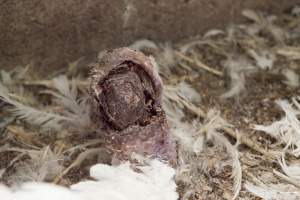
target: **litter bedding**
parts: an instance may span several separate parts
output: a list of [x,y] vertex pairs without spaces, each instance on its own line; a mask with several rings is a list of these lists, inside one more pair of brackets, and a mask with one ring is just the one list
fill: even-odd
[[[96,133],[90,116],[92,111],[87,88],[90,84],[89,75],[90,67],[79,69],[77,61],[71,63],[61,74],[49,73],[48,77],[40,77],[32,65],[17,67],[9,71],[1,70],[0,95],[0,175],[3,185],[0,189],[1,196],[6,195],[8,199],[35,199],[43,192],[49,192],[49,199],[67,198],[71,199],[164,199],[168,200],[187,199],[300,199],[300,124],[299,120],[300,110],[299,76],[300,68],[300,10],[297,6],[289,12],[276,16],[251,10],[241,12],[246,20],[245,24],[229,25],[223,30],[215,29],[200,36],[176,43],[166,43],[158,44],[144,38],[137,41],[128,48],[143,52],[152,61],[153,67],[157,69],[163,83],[162,106],[168,120],[171,135],[176,143],[177,165],[172,167],[163,161],[132,153],[130,162],[120,160],[111,153],[100,133]],[[106,52],[99,52],[98,59],[102,60]]]

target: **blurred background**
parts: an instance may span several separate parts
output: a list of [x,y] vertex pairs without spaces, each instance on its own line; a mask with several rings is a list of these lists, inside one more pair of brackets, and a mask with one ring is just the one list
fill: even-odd
[[35,0],[26,1],[11,0],[0,0],[0,67],[5,69],[20,65],[35,64],[42,71],[61,68],[83,56],[87,59],[93,59],[98,52],[104,49],[128,45],[141,38],[146,38],[158,42],[174,42],[201,34],[210,29],[223,28],[230,23],[237,23],[246,20],[240,16],[243,9],[250,9],[264,11],[275,14],[288,11],[300,0],[290,0],[286,1],[274,0],[152,0],[60,0],[45,1]]

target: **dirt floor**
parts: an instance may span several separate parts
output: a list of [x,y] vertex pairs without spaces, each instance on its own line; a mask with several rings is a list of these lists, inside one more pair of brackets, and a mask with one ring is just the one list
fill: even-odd
[[[218,24],[211,30],[200,36],[175,42],[159,44],[148,40],[138,41],[130,47],[154,56],[159,66],[159,72],[165,85],[164,96],[164,104],[174,136],[178,141],[178,154],[185,174],[181,174],[181,170],[177,173],[178,190],[185,199],[232,199],[236,191],[239,199],[259,199],[258,194],[249,193],[249,183],[267,186],[277,185],[278,199],[281,199],[279,189],[299,195],[299,184],[276,175],[276,170],[289,177],[278,162],[278,152],[284,153],[288,162],[300,164],[298,158],[292,153],[293,147],[285,149],[286,142],[254,129],[254,125],[268,125],[282,118],[285,114],[276,101],[282,99],[289,100],[300,95],[299,83],[300,65],[300,10],[298,6],[281,13],[263,12],[248,10],[243,12],[243,24],[227,24],[220,30]],[[2,92],[7,89],[10,93],[1,105],[0,137],[0,153],[3,158],[0,162],[1,178],[4,183],[11,185],[30,180],[46,181],[64,185],[70,185],[81,180],[88,179],[88,167],[97,162],[109,163],[111,158],[103,149],[103,141],[94,132],[77,132],[69,127],[59,127],[58,129],[44,130],[43,125],[56,125],[51,118],[40,123],[34,118],[46,115],[44,111],[64,115],[66,108],[58,103],[49,91],[60,92],[56,84],[58,75],[65,75],[68,79],[59,79],[61,83],[70,84],[73,77],[75,86],[79,91],[78,98],[87,95],[86,87],[90,84],[87,79],[87,69],[82,67],[80,63],[81,51],[79,47],[72,56],[78,55],[78,62],[69,62],[68,67],[41,77],[35,65],[26,65],[6,71],[1,71]],[[180,138],[180,129],[186,137],[203,138],[201,151],[188,150]],[[52,169],[53,160],[56,168],[41,177],[40,168],[47,166]],[[11,113],[10,105],[14,105],[18,109]],[[193,4],[193,0],[185,4]]]

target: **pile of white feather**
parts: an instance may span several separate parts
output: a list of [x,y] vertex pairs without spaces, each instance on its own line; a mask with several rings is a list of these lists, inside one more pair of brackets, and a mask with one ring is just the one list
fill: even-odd
[[8,188],[4,186],[0,186],[0,195],[2,200],[38,200],[42,199],[47,200],[123,200],[178,200],[178,195],[176,191],[176,185],[174,180],[175,170],[167,165],[156,160],[151,160],[148,166],[137,167],[141,172],[136,172],[131,168],[129,163],[125,163],[118,166],[112,166],[101,164],[97,164],[90,169],[90,176],[95,180],[83,181],[72,186],[68,189],[54,184],[33,182],[29,183],[25,183],[19,187],[13,188]]

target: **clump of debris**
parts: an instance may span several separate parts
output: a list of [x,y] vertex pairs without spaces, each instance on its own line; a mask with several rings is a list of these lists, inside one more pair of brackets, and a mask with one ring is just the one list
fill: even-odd
[[[73,62],[59,75],[54,73],[42,78],[37,74],[33,66],[17,67],[9,71],[1,70],[0,79],[0,156],[0,175],[2,182],[8,186],[16,187],[25,182],[47,182],[65,186],[71,186],[71,194],[75,183],[87,180],[105,180],[109,185],[116,177],[103,174],[97,175],[88,173],[91,166],[102,162],[101,168],[111,174],[113,170],[119,170],[120,178],[147,176],[141,179],[148,183],[144,186],[157,195],[157,199],[176,199],[178,193],[181,199],[254,199],[300,199],[300,162],[298,158],[300,154],[300,98],[299,94],[300,50],[300,8],[296,7],[289,12],[277,16],[245,9],[242,14],[249,21],[244,24],[230,25],[224,30],[217,29],[209,31],[204,35],[174,44],[168,43],[158,44],[146,39],[138,40],[129,48],[140,51],[149,56],[149,62],[153,64],[152,74],[159,73],[163,83],[163,92],[160,101],[168,119],[171,137],[175,140],[177,153],[175,170],[160,162],[151,160],[144,152],[130,155],[131,164],[120,164],[124,160],[112,153],[115,147],[107,144],[107,139],[95,124],[91,116],[92,109],[87,88],[89,84],[87,69],[78,68],[78,61]],[[139,114],[149,120],[149,113],[156,116],[158,111],[153,102],[158,97],[149,84],[144,74],[141,79],[143,87],[151,88],[144,94],[148,103],[147,112]],[[160,184],[167,190],[159,196],[159,190],[148,182]],[[141,199],[124,193],[131,188],[118,191],[130,199]],[[132,64],[132,69],[126,71],[128,77],[136,77],[132,72],[136,70]],[[81,187],[95,187],[95,182]],[[99,51],[99,60],[103,59],[104,53]],[[164,174],[159,182],[159,170]],[[177,193],[175,191],[174,179],[177,185]],[[120,79],[119,75],[113,74],[116,79]],[[92,193],[97,190],[85,190]],[[123,69],[117,73],[124,74]],[[105,163],[113,165],[112,169]],[[104,191],[96,194],[104,195]]]

